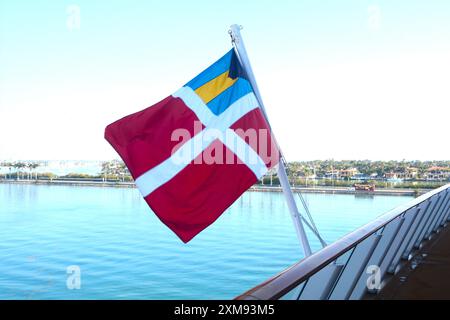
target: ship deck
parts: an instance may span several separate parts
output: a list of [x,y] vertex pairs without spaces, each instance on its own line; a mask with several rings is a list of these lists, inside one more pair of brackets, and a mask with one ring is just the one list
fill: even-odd
[[424,244],[424,245],[396,274],[386,281],[386,284],[377,295],[370,294],[366,294],[365,299],[386,300],[418,300],[441,299],[450,299],[450,227],[440,228],[440,233],[434,233],[432,239]]

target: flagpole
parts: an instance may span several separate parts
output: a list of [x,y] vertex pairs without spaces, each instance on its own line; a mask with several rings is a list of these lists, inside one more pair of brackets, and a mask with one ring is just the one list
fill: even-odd
[[[304,252],[305,256],[311,255],[311,249],[300,216],[287,176],[283,157],[280,149],[278,147],[281,156],[278,167],[278,175],[287,203],[295,228],[298,237]],[[235,24],[230,27],[229,32],[232,38],[233,46],[240,61],[247,74],[249,80],[262,111],[266,119],[270,126],[263,102],[256,81],[240,32],[241,26]]]

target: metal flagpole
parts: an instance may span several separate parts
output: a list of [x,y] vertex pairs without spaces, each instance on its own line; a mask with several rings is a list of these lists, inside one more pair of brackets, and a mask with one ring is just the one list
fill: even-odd
[[[298,237],[302,246],[305,256],[311,255],[311,249],[300,216],[287,176],[283,157],[280,148],[279,150],[281,155],[278,168],[278,175],[291,215],[296,231]],[[230,27],[229,32],[232,38],[233,45],[237,55],[242,65],[246,72],[262,111],[266,119],[270,126],[263,102],[251,67],[241,34],[240,35],[241,26],[235,24]]]

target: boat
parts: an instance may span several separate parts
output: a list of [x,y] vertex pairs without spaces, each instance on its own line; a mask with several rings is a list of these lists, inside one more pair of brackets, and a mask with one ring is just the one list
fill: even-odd
[[375,185],[373,184],[354,184],[355,191],[374,192],[375,190]]

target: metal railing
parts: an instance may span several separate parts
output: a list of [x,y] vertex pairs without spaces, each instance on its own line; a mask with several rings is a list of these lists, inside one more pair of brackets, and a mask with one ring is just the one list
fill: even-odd
[[431,236],[445,226],[450,219],[450,183],[421,196],[404,205],[396,208],[379,217],[373,221],[320,250],[270,279],[236,298],[237,299],[260,299],[264,300],[279,299],[299,300],[320,299],[340,300],[345,299],[360,299],[368,292],[377,292],[379,288],[376,283],[374,287],[367,286],[368,282],[375,273],[380,283],[390,275],[396,273],[404,261],[410,259],[414,251],[421,248],[423,242],[429,240]]

